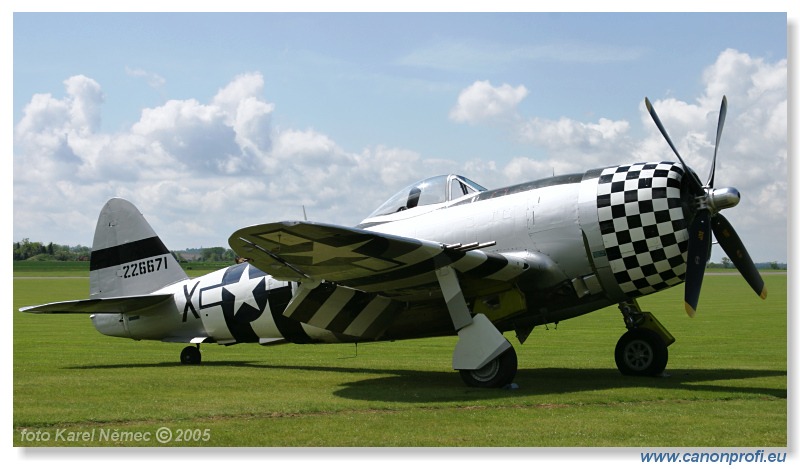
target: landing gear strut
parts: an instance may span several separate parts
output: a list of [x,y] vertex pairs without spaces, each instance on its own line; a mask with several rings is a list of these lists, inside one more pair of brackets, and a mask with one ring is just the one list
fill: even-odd
[[673,343],[675,339],[651,313],[642,311],[635,300],[619,304],[619,308],[622,313],[628,330],[619,340],[615,349],[615,361],[620,372],[625,375],[640,376],[656,376],[662,374],[668,362],[668,346]]
[[191,365],[195,365],[200,364],[201,360],[201,354],[199,344],[196,346],[188,346],[184,348],[181,352],[180,356],[180,360],[182,364]]

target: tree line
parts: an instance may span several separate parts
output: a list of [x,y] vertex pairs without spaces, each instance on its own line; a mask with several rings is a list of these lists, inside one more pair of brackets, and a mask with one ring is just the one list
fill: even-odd
[[[783,270],[787,268],[787,263],[780,263],[776,261],[771,261],[769,262],[756,262],[755,264],[756,268],[760,269]],[[710,268],[715,268],[734,269],[735,266],[730,258],[726,257],[721,257],[721,263],[716,263],[709,261],[706,266]]]
[[[50,242],[46,244],[38,241],[30,241],[27,237],[21,241],[13,243],[13,261],[90,261],[91,248],[86,246],[73,246],[61,245]],[[172,253],[179,262],[191,262],[195,261],[210,262],[234,262],[236,257],[232,250],[221,247],[190,249],[183,251],[173,251]]]
[[[50,260],[65,261],[90,261],[91,248],[84,246],[68,246],[51,243],[32,242],[26,238],[19,242],[14,242],[13,261],[20,261],[29,260],[38,261]],[[231,249],[222,247],[189,249],[182,251],[173,251],[172,253],[179,262],[234,262],[237,256]],[[757,263],[757,267],[763,269],[786,269],[786,264],[774,261],[763,263]],[[731,269],[735,268],[731,260],[724,256],[721,263],[709,262],[707,266],[714,268],[724,268]]]
[[13,249],[13,261],[36,260],[83,261],[88,261],[90,258],[91,248],[79,245],[73,246],[59,245],[51,242],[46,244],[36,241],[30,241],[27,237],[19,242],[14,242]]

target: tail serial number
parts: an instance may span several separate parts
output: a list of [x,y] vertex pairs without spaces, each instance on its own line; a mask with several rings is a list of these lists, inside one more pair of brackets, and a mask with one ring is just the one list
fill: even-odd
[[123,278],[130,278],[148,274],[162,270],[166,270],[168,268],[167,255],[155,258],[132,263],[123,266],[120,272]]

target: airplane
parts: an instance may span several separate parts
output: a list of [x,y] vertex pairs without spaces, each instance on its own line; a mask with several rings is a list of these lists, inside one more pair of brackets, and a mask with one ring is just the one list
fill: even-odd
[[119,198],[110,199],[99,213],[91,254],[89,299],[20,308],[21,312],[89,314],[95,329],[108,336],[189,344],[180,353],[181,364],[201,364],[200,344],[356,343],[458,335],[451,364],[468,386],[488,388],[510,387],[518,369],[516,350],[502,333],[513,330],[522,345],[534,327],[558,322],[618,304],[626,330],[615,347],[615,363],[623,375],[657,376],[665,372],[669,346],[676,340],[650,312],[642,311],[636,299],[684,283],[685,310],[694,317],[712,241],[711,233],[755,292],[766,299],[766,287],[737,233],[720,211],[736,206],[741,197],[735,188],[714,188],[716,156],[727,110],[727,98],[722,99],[709,180],[704,185],[679,154],[647,97],[646,108],[678,160],[622,164],[489,190],[458,174],[430,177],[400,190],[354,228],[306,221],[268,223],[239,229],[230,236],[229,243],[242,262],[197,278],[189,278],[134,204]]

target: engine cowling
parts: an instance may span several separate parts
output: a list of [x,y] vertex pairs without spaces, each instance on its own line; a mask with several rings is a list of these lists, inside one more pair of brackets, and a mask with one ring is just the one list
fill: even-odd
[[[589,230],[584,226],[596,268],[605,286],[614,285],[620,290],[612,293],[613,299],[632,298],[648,294],[680,284],[686,277],[686,255],[688,247],[688,224],[691,214],[691,208],[686,206],[682,181],[686,171],[679,163],[665,162],[654,163],[649,162],[610,167],[587,173],[584,183],[590,178],[596,181],[595,204],[597,228]],[[584,209],[584,213],[592,213],[590,205]]]

